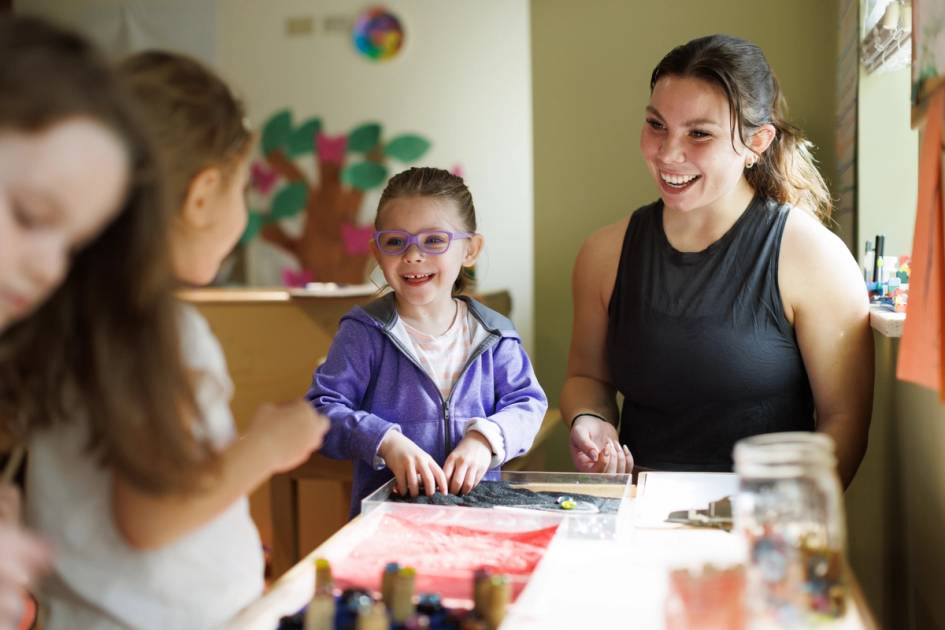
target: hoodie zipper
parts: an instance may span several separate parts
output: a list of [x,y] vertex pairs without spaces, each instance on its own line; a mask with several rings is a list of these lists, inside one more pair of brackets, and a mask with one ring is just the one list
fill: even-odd
[[502,336],[487,328],[489,335],[471,354],[453,385],[448,396],[444,399],[434,381],[413,356],[395,336],[391,334],[387,328],[382,328],[384,333],[404,356],[415,366],[432,385],[441,401],[441,406],[444,424],[444,444],[445,450],[444,457],[448,456],[452,449],[452,443],[450,425],[450,415],[449,406],[457,385],[471,366],[484,352],[497,343]]
[[451,433],[449,425],[449,406],[456,388],[474,362],[488,349],[497,343],[500,338],[500,336],[490,332],[490,336],[481,342],[474,352],[470,356],[453,385],[446,400],[444,402],[444,415],[446,442],[446,450],[447,456],[452,450],[452,446]]

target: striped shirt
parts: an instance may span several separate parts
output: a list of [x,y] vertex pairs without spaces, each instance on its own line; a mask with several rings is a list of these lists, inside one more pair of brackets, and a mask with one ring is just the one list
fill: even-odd
[[406,331],[413,345],[413,350],[417,360],[436,385],[445,400],[448,398],[453,386],[459,378],[472,350],[473,337],[468,318],[468,308],[465,302],[458,300],[453,301],[457,305],[455,316],[449,328],[442,335],[434,336],[420,331],[403,322]]

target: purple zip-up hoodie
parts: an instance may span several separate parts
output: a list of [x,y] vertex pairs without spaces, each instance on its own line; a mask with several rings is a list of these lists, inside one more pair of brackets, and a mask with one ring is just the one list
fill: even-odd
[[[398,319],[392,292],[362,307],[356,307],[343,317],[325,362],[314,373],[312,384],[306,396],[316,410],[328,417],[332,425],[319,452],[334,459],[356,459],[350,515],[359,514],[361,500],[394,476],[387,467],[373,467],[381,438],[395,426],[442,465],[463,436],[464,428],[471,419],[485,419],[495,423],[502,432],[506,461],[528,452],[547,408],[547,401],[511,321],[474,300],[462,296],[470,312],[489,334],[475,347],[446,401],[436,385],[391,332]],[[485,479],[498,479],[498,466],[487,473]]]

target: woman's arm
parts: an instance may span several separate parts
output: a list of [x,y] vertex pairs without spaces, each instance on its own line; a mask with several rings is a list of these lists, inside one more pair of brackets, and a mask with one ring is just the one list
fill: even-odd
[[142,491],[115,472],[113,476],[113,511],[117,529],[130,546],[140,550],[157,548],[172,542],[212,520],[275,473],[294,468],[306,460],[319,446],[328,427],[328,421],[314,411],[306,401],[302,400],[280,405],[264,405],[257,411],[249,431],[221,452],[219,473],[206,479],[208,487],[189,494],[156,495]]
[[[616,277],[622,243],[629,218],[597,231],[585,241],[577,257],[572,276],[573,324],[566,379],[561,394],[560,405],[562,417],[571,431],[571,453],[574,464],[581,471],[631,472],[632,458],[625,446],[620,446],[616,430],[619,420],[614,388],[606,362],[606,341],[608,321],[608,306]],[[572,421],[582,414],[591,414],[583,417],[572,426]]]
[[836,443],[839,474],[845,488],[851,482],[866,451],[872,406],[874,369],[873,340],[869,320],[868,296],[858,265],[843,243],[807,212],[795,210],[789,216],[782,242],[779,271],[779,282],[787,316],[793,325],[813,393],[817,418],[817,430],[833,437]]

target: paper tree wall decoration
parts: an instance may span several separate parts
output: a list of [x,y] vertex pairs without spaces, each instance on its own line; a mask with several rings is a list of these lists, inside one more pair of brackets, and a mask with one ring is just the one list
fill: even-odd
[[[360,283],[366,279],[370,236],[374,227],[370,225],[357,225],[357,219],[365,191],[384,185],[389,177],[388,161],[395,160],[403,164],[413,163],[428,152],[431,143],[420,135],[404,134],[384,141],[381,124],[372,122],[361,125],[344,135],[332,136],[323,133],[321,119],[311,118],[294,127],[289,110],[282,110],[273,115],[263,126],[261,141],[263,160],[252,165],[252,186],[265,197],[273,191],[268,212],[250,211],[249,222],[242,239],[244,243],[257,236],[286,250],[298,260],[303,278],[319,282]],[[303,227],[299,237],[292,236],[283,229],[279,221],[303,214]],[[296,164],[296,159],[307,154],[314,155],[317,173],[310,177]]]

